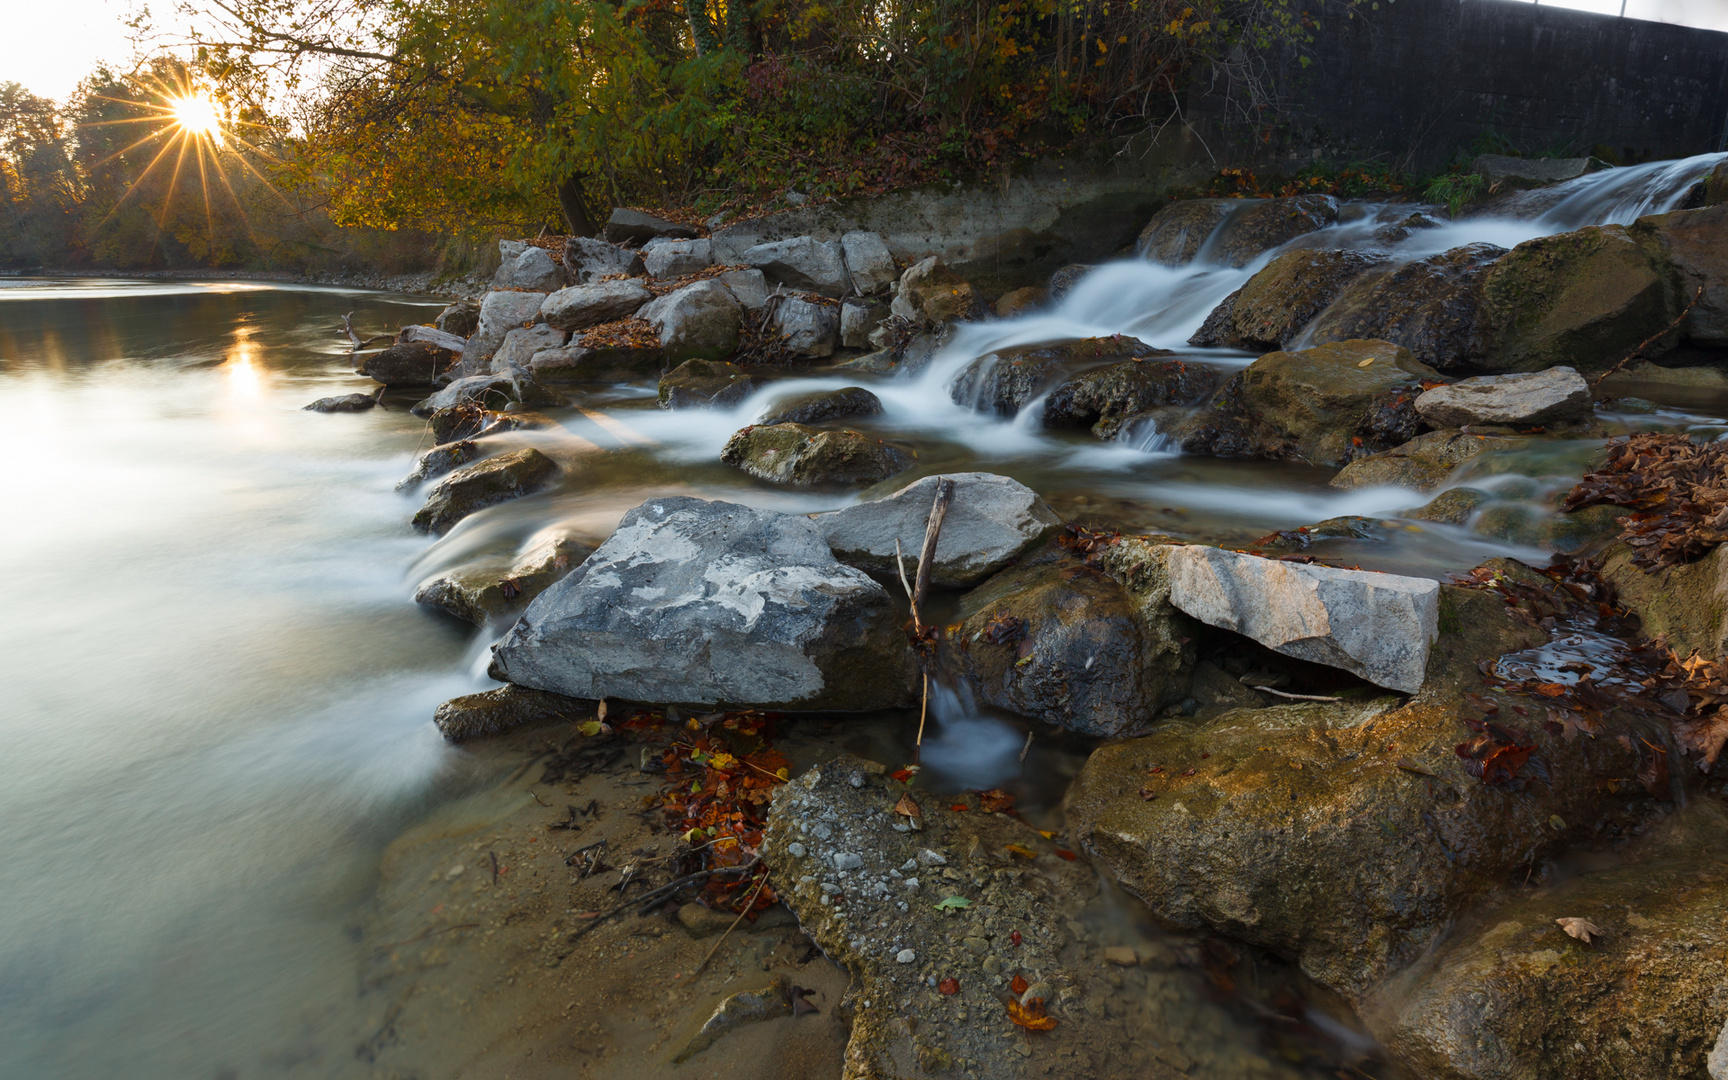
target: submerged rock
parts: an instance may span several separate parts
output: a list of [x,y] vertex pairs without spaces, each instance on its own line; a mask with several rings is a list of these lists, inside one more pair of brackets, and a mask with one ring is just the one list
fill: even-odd
[[576,567],[593,551],[593,546],[567,536],[551,536],[536,543],[513,558],[493,559],[458,567],[425,581],[413,595],[416,603],[442,611],[479,627],[525,608],[541,592]]
[[1578,420],[1591,414],[1591,393],[1589,384],[1571,367],[1558,366],[1541,372],[1471,378],[1428,390],[1416,398],[1415,407],[1419,415],[1437,427],[1461,427],[1467,425],[1531,425]]
[[718,362],[693,359],[685,362],[663,376],[658,383],[658,399],[662,408],[674,409],[700,407],[730,407],[738,404],[756,391],[768,385],[771,380],[750,373],[730,362]]
[[434,723],[449,742],[462,742],[503,733],[532,723],[577,721],[594,715],[597,702],[569,698],[561,695],[509,684],[493,690],[454,698],[439,705],[434,714]]
[[1518,450],[1529,445],[1530,438],[1507,435],[1470,433],[1454,429],[1425,432],[1394,448],[1354,460],[1344,467],[1330,482],[1331,486],[1346,489],[1380,486],[1399,486],[1425,492],[1440,486],[1463,463],[1483,453]]
[[463,518],[479,510],[539,490],[558,470],[557,464],[534,448],[524,448],[464,467],[448,475],[430,490],[425,506],[413,517],[413,527],[424,532],[445,533]]
[[696,1034],[671,1058],[674,1064],[681,1063],[705,1050],[721,1037],[747,1024],[793,1014],[790,992],[784,981],[778,979],[762,989],[737,991],[723,1000]]
[[1257,350],[1279,349],[1296,338],[1300,331],[1343,292],[1351,281],[1383,262],[1385,258],[1367,253],[1342,250],[1298,250],[1279,255],[1216,308],[1190,340],[1190,344]]
[[[955,487],[934,554],[930,581],[941,588],[973,587],[1058,531],[1062,521],[1034,491],[1011,478],[986,473],[946,474]],[[926,477],[883,497],[812,517],[838,560],[881,577],[896,576],[895,551],[896,540],[911,569],[921,551],[939,477]]]
[[[1604,822],[1633,825],[1649,810],[1647,799],[1610,778],[1635,776],[1640,766],[1640,738],[1662,746],[1668,725],[1662,717],[1612,710],[1591,734],[1540,723],[1546,699],[1533,694],[1493,695],[1503,709],[1497,721],[1531,742],[1534,757],[1505,783],[1490,784],[1466,771],[1470,761],[1452,749],[1473,737],[1461,719],[1483,716],[1464,695],[1483,691],[1478,662],[1546,643],[1549,637],[1496,592],[1441,586],[1441,632],[1422,693],[1406,703],[1391,694],[1345,693],[1337,701],[1280,704],[1189,723],[1170,721],[1158,733],[1096,749],[1067,795],[1067,819],[1076,838],[1160,919],[1182,926],[1205,926],[1295,960],[1306,973],[1358,1005],[1388,976],[1423,955],[1466,907],[1505,882],[1522,880],[1533,861],[1594,837]],[[1547,579],[1501,560],[1537,583]],[[1547,610],[1566,610],[1563,593]]]
[[363,357],[359,367],[360,373],[390,387],[431,387],[439,377],[454,367],[460,358],[457,354],[424,342],[396,343],[380,352]]
[[813,424],[855,416],[870,416],[882,414],[883,408],[877,396],[862,387],[846,387],[838,390],[813,392],[777,401],[759,420],[758,424],[771,425],[786,423]]
[[304,407],[304,411],[315,411],[324,413],[341,412],[357,412],[366,411],[378,405],[378,398],[373,394],[354,393],[346,395],[321,398]]
[[615,533],[575,571],[542,593],[494,648],[493,672],[511,682],[586,698],[618,698],[631,701],[825,711],[865,711],[902,705],[909,697],[914,668],[900,625],[903,617],[886,590],[864,573],[837,562],[810,519],[721,502],[671,497],[651,500],[627,512]]
[[464,438],[437,445],[418,456],[414,469],[394,486],[397,492],[410,491],[429,479],[443,475],[478,458],[482,452],[479,444],[470,439]]
[[1140,232],[1136,246],[1143,258],[1168,266],[1182,267],[1192,262],[1210,237],[1232,212],[1243,207],[1240,199],[1190,199],[1175,202],[1159,211]]
[[914,460],[911,450],[850,430],[821,429],[794,423],[748,426],[733,435],[722,450],[721,460],[763,481],[790,486],[868,486],[908,469]]
[[971,362],[954,381],[949,394],[956,403],[1007,417],[1016,414],[1023,406],[1069,374],[1114,361],[1163,357],[1171,354],[1124,334],[1056,343],[1015,347],[996,351]]
[[1061,383],[1050,391],[1043,404],[1042,423],[1047,427],[1089,427],[1097,438],[1114,439],[1126,420],[1159,406],[1194,404],[1216,390],[1220,376],[1215,369],[1189,361],[1137,358],[1088,370]]
[[1410,693],[1422,687],[1431,645],[1438,635],[1439,587],[1433,580],[1269,559],[1206,546],[1189,545],[1172,548],[1167,555],[1171,604],[1199,621],[1239,633],[1285,655],[1345,670],[1379,686]]
[[[1699,800],[1661,824],[1622,866],[1569,878],[1518,897],[1470,919],[1433,952],[1378,991],[1363,1013],[1374,1033],[1396,1056],[1422,1075],[1443,1080],[1654,1080],[1701,1075],[1716,1042],[1728,1000],[1728,843],[1728,816],[1715,801]],[[1588,942],[1566,932],[1560,920],[1584,920]]]

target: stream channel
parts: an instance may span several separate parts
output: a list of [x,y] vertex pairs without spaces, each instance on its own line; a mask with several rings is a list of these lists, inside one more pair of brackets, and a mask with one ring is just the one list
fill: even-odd
[[[1500,553],[1542,563],[1539,525],[1600,443],[1554,443],[1517,455],[1483,455],[1459,478],[1527,509],[1517,537],[1396,518],[1426,498],[1399,489],[1332,490],[1329,471],[1291,464],[1187,457],[1162,451],[1156,431],[1129,431],[1111,444],[1038,426],[1036,405],[1004,420],[953,403],[946,387],[971,358],[1007,345],[1122,333],[1229,370],[1254,358],[1184,344],[1209,311],[1271,256],[1237,270],[1206,264],[1204,254],[1182,270],[1127,259],[1092,271],[1054,309],[964,328],[924,374],[897,380],[807,368],[731,410],[662,412],[652,384],[589,387],[552,414],[561,427],[504,436],[504,445],[537,445],[567,466],[558,488],[478,513],[435,542],[408,528],[417,500],[392,490],[428,437],[403,394],[362,415],[303,412],[309,400],[374,387],[354,374],[339,320],[349,310],[366,333],[433,319],[438,298],[233,282],[0,278],[0,400],[24,458],[0,475],[0,575],[14,584],[0,635],[0,837],[9,855],[0,865],[0,1067],[8,1077],[208,1078],[385,1075],[355,1056],[361,939],[387,847],[407,831],[483,798],[521,760],[447,746],[430,721],[440,700],[486,688],[486,649],[496,635],[420,609],[410,599],[421,580],[479,556],[511,553],[554,524],[598,544],[628,507],[673,492],[808,513],[894,490],[921,475],[970,469],[1005,473],[1033,486],[1067,519],[1228,544],[1346,514],[1388,519],[1382,539],[1349,548],[1349,559],[1371,568],[1442,577]],[[718,462],[721,445],[778,397],[850,385],[868,385],[886,409],[853,425],[917,448],[915,469],[863,494],[773,490]],[[1031,819],[1056,820],[1062,787],[1086,748],[1041,740],[1023,765],[1024,721],[983,714],[952,688],[937,695],[936,729],[924,746],[925,782],[941,790],[1009,786]],[[1416,232],[1396,253],[1414,258],[1480,239],[1499,244],[1672,208],[1712,158],[1610,170],[1534,194],[1519,212]],[[1692,396],[1610,422],[1720,435],[1728,402]],[[909,761],[907,717],[830,727],[832,744]],[[1336,248],[1367,242],[1386,208],[1359,203],[1340,225],[1298,242]]]

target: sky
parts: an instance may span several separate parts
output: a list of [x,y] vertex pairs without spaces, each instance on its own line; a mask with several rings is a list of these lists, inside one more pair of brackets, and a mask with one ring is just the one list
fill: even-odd
[[[0,0],[0,82],[16,81],[38,95],[61,99],[100,61],[109,61],[125,69],[132,54],[125,21],[137,0]],[[1628,17],[1679,23],[1728,31],[1728,0],[1624,0]],[[1618,16],[1623,0],[1534,0],[1548,6],[1582,9]],[[166,12],[170,4],[160,0],[156,6]]]

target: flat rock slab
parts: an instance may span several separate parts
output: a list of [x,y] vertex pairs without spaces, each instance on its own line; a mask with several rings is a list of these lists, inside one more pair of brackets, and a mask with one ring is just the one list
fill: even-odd
[[653,295],[636,280],[613,280],[569,287],[546,295],[538,307],[538,312],[550,326],[568,331],[578,330],[630,317],[653,299]]
[[784,423],[812,424],[855,416],[870,416],[882,414],[883,410],[880,400],[867,389],[853,386],[833,391],[813,392],[779,400],[760,418],[759,423],[768,425]]
[[346,395],[321,398],[304,407],[304,411],[314,411],[326,413],[337,412],[359,412],[371,409],[378,403],[376,396],[370,394],[355,393]]
[[896,706],[909,700],[914,669],[901,627],[903,616],[887,590],[864,573],[834,560],[817,525],[803,517],[684,497],[653,499],[629,511],[613,534],[582,566],[540,595],[494,649],[494,677],[579,698],[619,698],[630,701],[811,710],[865,711]]
[[574,700],[557,694],[510,685],[492,690],[453,698],[439,705],[434,714],[434,723],[449,742],[460,742],[500,734],[529,724],[552,722],[571,723],[594,717],[597,702]]
[[1432,580],[1272,560],[1199,545],[1173,547],[1168,556],[1172,605],[1202,622],[1243,634],[1285,655],[1346,670],[1377,685],[1412,694],[1422,686],[1430,649],[1438,633],[1439,584]]
[[[1010,478],[985,472],[947,474],[956,486],[937,544],[931,581],[941,587],[969,589],[1057,531],[1063,522],[1035,491]],[[885,497],[815,516],[813,520],[840,561],[878,575],[895,575],[895,543],[907,557],[909,573],[922,548],[938,477],[923,478]]]
[[1533,425],[1582,419],[1591,412],[1591,393],[1589,383],[1571,367],[1560,366],[1537,372],[1471,378],[1425,391],[1415,401],[1415,411],[1431,424],[1441,428],[1471,425]]

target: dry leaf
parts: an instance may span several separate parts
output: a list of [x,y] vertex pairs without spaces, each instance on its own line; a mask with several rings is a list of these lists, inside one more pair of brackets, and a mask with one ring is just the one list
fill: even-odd
[[1372,365],[1374,361],[1374,357],[1370,357],[1360,362],[1357,366],[1360,368],[1366,368]]
[[940,981],[938,985],[938,991],[945,996],[952,996],[958,993],[959,989],[959,984],[957,978],[950,976]]
[[1031,1030],[1047,1031],[1056,1027],[1056,1020],[1046,1015],[1042,999],[1034,998],[1029,1004],[1023,1005],[1017,1001],[1011,1000],[1006,1004],[1010,1020],[1015,1024]]
[[895,814],[911,818],[922,818],[922,812],[919,806],[908,793],[902,793],[893,809]]
[[1563,917],[1555,920],[1567,934],[1588,944],[1592,942],[1592,936],[1603,936],[1607,932],[1586,919],[1574,917]]

